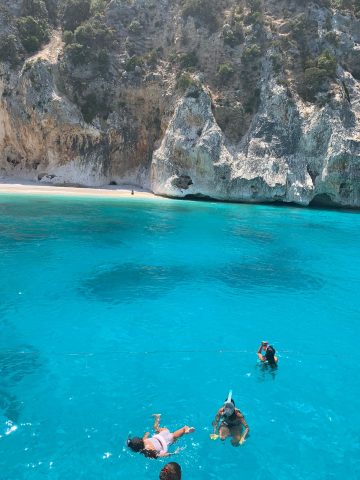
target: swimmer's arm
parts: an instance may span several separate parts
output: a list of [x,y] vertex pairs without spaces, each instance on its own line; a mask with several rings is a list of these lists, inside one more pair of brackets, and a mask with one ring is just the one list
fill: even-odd
[[257,355],[260,361],[264,362],[265,361],[265,357],[263,356],[261,352],[264,347],[263,343],[262,342],[258,350]]
[[214,428],[214,433],[216,433],[217,428],[223,413],[223,408],[221,408],[218,412],[213,422],[212,421],[212,425]]
[[245,439],[249,432],[249,427],[243,415],[240,413],[239,417],[242,424],[244,428],[244,430],[242,436],[239,443],[242,444],[245,442]]
[[180,448],[178,448],[173,452],[160,453],[159,452],[158,457],[167,457],[175,455],[179,453],[180,452]]
[[145,440],[149,437],[150,433],[151,432],[146,432],[143,437],[142,439]]

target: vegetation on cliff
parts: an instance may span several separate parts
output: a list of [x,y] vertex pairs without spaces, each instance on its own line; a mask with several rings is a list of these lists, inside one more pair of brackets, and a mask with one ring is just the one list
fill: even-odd
[[[86,121],[90,122],[99,114],[107,116],[112,108],[115,93],[114,82],[138,82],[152,72],[175,78],[175,87],[181,92],[189,86],[201,83],[218,92],[215,106],[215,116],[226,134],[233,140],[239,140],[245,132],[258,108],[262,77],[270,67],[279,84],[288,86],[289,91],[295,92],[308,102],[323,104],[330,101],[336,89],[338,66],[348,68],[356,78],[360,77],[360,54],[343,42],[334,22],[335,15],[359,16],[360,0],[286,0],[266,2],[259,0],[177,0],[173,1],[105,0],[20,0],[12,2],[5,0],[0,14],[7,26],[0,38],[0,59],[15,69],[20,69],[26,57],[38,51],[49,39],[54,28],[61,29],[65,45],[59,61],[63,87],[69,98],[82,109]],[[316,7],[322,12],[316,16]]]

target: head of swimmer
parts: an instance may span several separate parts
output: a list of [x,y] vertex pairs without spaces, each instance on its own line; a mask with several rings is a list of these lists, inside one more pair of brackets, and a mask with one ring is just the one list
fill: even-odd
[[231,399],[229,402],[226,398],[223,408],[223,416],[225,417],[229,417],[234,413],[235,409],[235,403],[233,399],[231,397]]
[[127,446],[132,450],[135,452],[141,452],[145,447],[143,439],[139,437],[132,437],[134,438],[129,438],[127,441]]
[[127,446],[132,450],[135,452],[139,452],[146,456],[146,457],[153,458],[157,458],[157,452],[153,450],[149,450],[145,449],[145,445],[143,439],[139,437],[132,437],[134,438],[129,438],[127,441]]
[[175,462],[171,462],[164,466],[160,473],[160,480],[181,480],[181,468],[179,464]]
[[275,350],[273,346],[272,345],[268,345],[266,349],[265,354],[266,361],[271,365],[275,365],[276,364],[275,357]]

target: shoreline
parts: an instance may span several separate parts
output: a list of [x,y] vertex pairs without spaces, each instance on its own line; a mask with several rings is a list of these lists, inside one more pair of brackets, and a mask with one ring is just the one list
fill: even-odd
[[[129,198],[164,200],[184,200],[184,198],[173,197],[162,195],[157,195],[146,189],[143,189],[137,186],[127,184],[121,185],[106,185],[99,187],[90,187],[78,185],[56,185],[49,183],[39,184],[34,182],[21,179],[10,181],[0,177],[0,194],[18,195],[51,196],[87,198],[131,199]],[[360,214],[360,207],[337,206],[321,205],[309,205],[305,206],[294,203],[276,202],[253,202],[221,200],[209,198],[186,198],[187,201],[192,202],[202,201],[211,203],[268,206],[283,208],[292,208],[309,210],[332,211],[337,211],[345,213],[355,213]]]
[[144,198],[161,199],[162,197],[157,196],[149,191],[140,189],[130,185],[116,186],[93,187],[77,186],[57,186],[52,184],[40,185],[28,182],[13,182],[15,183],[5,182],[6,183],[0,181],[0,194],[39,195],[56,195],[74,197],[88,197],[111,198]]

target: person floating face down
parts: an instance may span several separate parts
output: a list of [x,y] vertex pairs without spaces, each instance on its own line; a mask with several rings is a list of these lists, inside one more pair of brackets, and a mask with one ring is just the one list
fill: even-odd
[[272,367],[276,367],[278,362],[278,358],[275,354],[275,350],[273,346],[269,345],[267,341],[262,341],[257,353],[259,360],[265,364],[266,364]]
[[165,465],[161,471],[159,476],[160,480],[181,480],[181,468],[179,464],[175,462],[171,462],[166,465]]
[[218,426],[219,428],[218,432],[221,440],[224,440],[231,435],[232,438],[231,442],[233,446],[238,446],[243,444],[249,432],[249,427],[241,411],[235,407],[235,403],[232,397],[232,392],[230,391],[227,399],[222,407],[218,411],[212,424],[214,429],[213,433],[211,437],[212,439],[216,433]]
[[179,448],[173,453],[168,453],[168,447],[184,435],[194,432],[194,427],[185,426],[178,430],[172,433],[166,428],[160,428],[160,414],[154,414],[155,419],[154,422],[154,429],[156,434],[149,438],[149,432],[146,432],[143,437],[135,437],[127,439],[127,446],[133,451],[142,453],[145,456],[151,458],[167,457],[179,453]]

